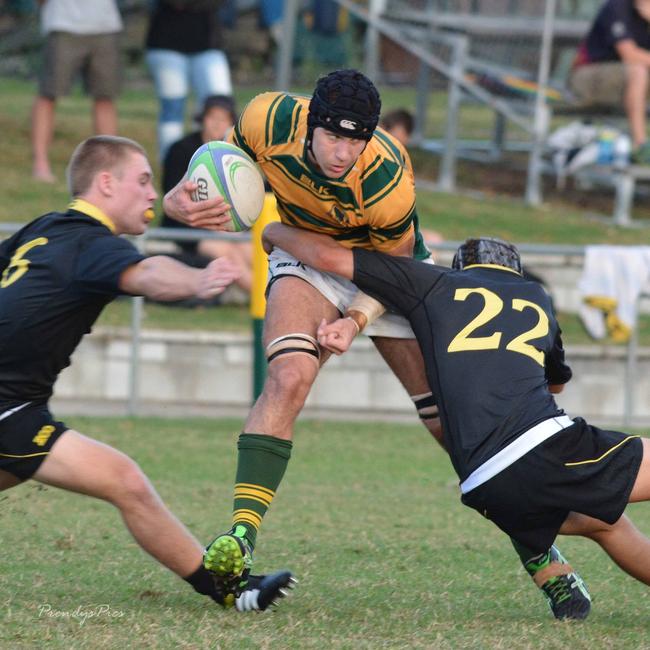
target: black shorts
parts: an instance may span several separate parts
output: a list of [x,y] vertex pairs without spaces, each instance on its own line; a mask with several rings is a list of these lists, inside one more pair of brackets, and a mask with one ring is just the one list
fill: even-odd
[[613,525],[625,511],[643,456],[643,446],[639,437],[593,427],[580,418],[576,418],[573,425],[557,433],[536,447],[491,479],[462,496],[463,503],[475,509],[492,521],[513,539],[539,553],[544,552],[551,546],[562,524],[570,512],[579,512]]
[[8,472],[22,480],[28,479],[35,473],[46,458],[55,442],[68,428],[63,422],[55,421],[46,404],[42,403],[28,403],[24,406],[18,403],[10,406],[3,403],[0,413],[0,469]]

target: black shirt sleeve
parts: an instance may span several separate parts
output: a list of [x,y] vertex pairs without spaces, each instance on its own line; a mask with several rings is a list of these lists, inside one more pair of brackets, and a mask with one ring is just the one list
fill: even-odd
[[354,283],[362,290],[378,300],[390,309],[407,315],[419,305],[447,269],[405,257],[391,256],[383,253],[356,248],[353,252],[354,260]]
[[552,348],[545,358],[545,372],[546,378],[549,384],[565,384],[571,379],[572,375],[571,369],[565,362],[565,356],[561,336],[561,332],[558,327],[558,331]]
[[122,273],[126,268],[143,260],[144,257],[128,240],[112,235],[108,235],[93,238],[85,245],[78,258],[75,274],[75,279],[82,289],[90,293],[102,293],[116,295],[124,293],[119,289],[119,280]]

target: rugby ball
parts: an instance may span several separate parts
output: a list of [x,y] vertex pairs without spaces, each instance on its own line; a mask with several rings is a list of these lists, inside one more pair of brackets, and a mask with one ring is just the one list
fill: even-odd
[[231,221],[226,227],[227,231],[237,232],[249,229],[257,219],[262,209],[265,193],[263,176],[256,164],[246,153],[237,146],[221,141],[211,141],[204,144],[195,151],[189,163],[187,173],[188,179],[199,185],[192,196],[193,200],[198,201],[215,198],[222,196],[231,207],[230,213]]

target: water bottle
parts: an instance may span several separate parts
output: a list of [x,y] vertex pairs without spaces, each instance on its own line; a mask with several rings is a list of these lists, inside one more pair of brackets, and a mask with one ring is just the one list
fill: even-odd
[[598,151],[597,164],[608,165],[613,164],[614,156],[614,145],[616,137],[616,134],[609,130],[603,130],[600,135],[598,142]]
[[623,168],[629,165],[631,149],[631,139],[625,134],[621,134],[614,141],[613,161],[614,167]]

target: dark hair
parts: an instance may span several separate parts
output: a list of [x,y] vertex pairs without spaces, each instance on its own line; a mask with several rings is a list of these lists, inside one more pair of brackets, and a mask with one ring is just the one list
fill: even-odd
[[237,120],[237,115],[235,101],[231,96],[225,95],[211,95],[206,98],[200,111],[196,113],[194,120],[200,124],[211,109],[216,108],[220,108],[228,112],[234,125]]
[[385,130],[389,131],[396,126],[402,126],[410,137],[414,128],[414,119],[412,113],[406,109],[396,109],[383,114],[380,120],[380,126]]
[[522,266],[519,253],[514,245],[501,239],[483,237],[467,239],[458,249],[452,261],[452,268],[459,270],[474,264],[492,264],[506,267],[522,274]]
[[100,172],[106,170],[115,171],[127,158],[129,153],[140,153],[146,158],[146,153],[142,146],[133,140],[117,136],[102,135],[91,137],[80,143],[75,149],[70,159],[66,172],[66,176],[69,190],[72,197],[77,197],[88,191],[96,175]]
[[380,96],[374,84],[364,75],[356,70],[347,69],[333,71],[319,79],[310,102],[307,123],[308,127],[307,140],[311,142],[315,127],[322,127],[339,135],[369,141],[378,123],[381,106]]

